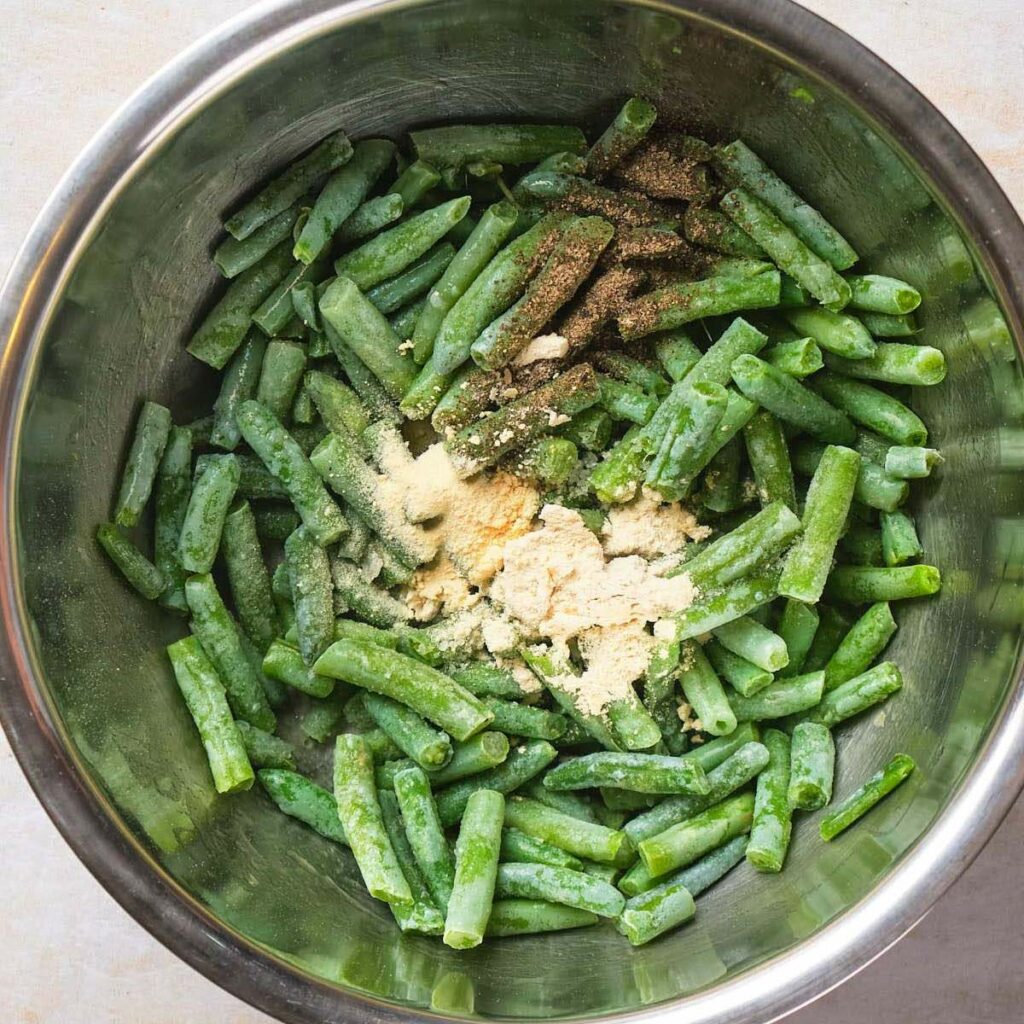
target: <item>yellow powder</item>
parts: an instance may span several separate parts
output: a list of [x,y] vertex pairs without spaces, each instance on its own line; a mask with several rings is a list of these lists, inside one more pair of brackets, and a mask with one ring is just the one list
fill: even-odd
[[646,491],[628,504],[612,506],[601,531],[601,540],[606,556],[639,555],[649,559],[680,550],[688,541],[705,539],[710,533],[710,528],[699,524],[691,511],[678,503],[663,503]]
[[458,610],[470,607],[481,600],[479,592],[472,591],[466,578],[461,574],[443,551],[432,563],[417,570],[413,575],[404,593],[404,598],[415,619],[422,622],[431,621],[439,615],[449,615]]
[[635,622],[652,622],[688,607],[693,598],[693,586],[685,575],[669,579],[656,577],[645,559],[635,556],[606,560],[599,540],[589,531],[577,511],[549,503],[541,510],[542,527],[505,545],[503,569],[493,583],[490,594],[513,618],[521,620],[530,631],[563,642],[597,626],[621,626]]
[[419,522],[439,518],[439,522],[430,531],[459,572],[473,585],[479,586],[487,583],[501,567],[503,549],[507,541],[521,536],[529,530],[540,503],[538,492],[531,485],[506,472],[482,473],[464,480],[458,478],[442,444],[435,444],[413,461],[394,466],[391,477],[401,494],[401,502],[410,521]]

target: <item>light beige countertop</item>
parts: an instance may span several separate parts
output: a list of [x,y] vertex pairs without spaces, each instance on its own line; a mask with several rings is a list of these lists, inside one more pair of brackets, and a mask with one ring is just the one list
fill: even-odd
[[[32,794],[0,732],[0,806],[4,811],[0,847],[0,921],[5,943],[0,961],[0,1024],[267,1024],[271,1020],[212,985],[156,942],[103,891],[65,845]],[[2,277],[31,222],[61,174],[107,117],[149,76],[196,38],[249,5],[245,0],[104,0],[0,0],[0,272]],[[1020,801],[979,859],[913,933],[855,979],[790,1019],[798,1024],[1017,1024],[1024,1018],[1024,970],[1020,958],[1024,912],[1024,870],[1019,850],[1024,837],[1024,802]],[[1024,204],[1024,0],[805,0],[806,6],[839,25],[886,59],[936,103],[981,155],[1020,210]]]

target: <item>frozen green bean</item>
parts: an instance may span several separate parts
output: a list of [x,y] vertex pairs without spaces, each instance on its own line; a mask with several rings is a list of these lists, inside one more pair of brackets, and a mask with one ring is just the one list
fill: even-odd
[[820,822],[820,835],[823,840],[830,841],[855,822],[909,777],[917,766],[911,757],[898,753],[886,766],[873,776],[839,806]]
[[134,589],[150,600],[155,600],[163,594],[168,582],[164,574],[137,549],[131,541],[122,534],[114,524],[106,523],[97,528],[96,535],[97,541]]
[[187,511],[192,485],[191,459],[192,455],[192,438],[190,429],[172,426],[157,472],[155,490],[154,542],[154,565],[164,578],[165,586],[159,597],[160,605],[178,612],[185,612],[187,608],[184,592],[186,572],[179,559],[178,543]]
[[767,729],[762,739],[769,752],[769,763],[758,777],[753,810],[753,819],[745,855],[749,863],[758,871],[776,873],[781,871],[789,846],[792,829],[792,810],[789,800],[789,790],[791,770],[791,741],[789,735],[777,729]]
[[243,501],[236,504],[225,516],[221,548],[227,576],[238,617],[247,635],[260,652],[265,654],[272,641],[281,634],[281,626],[273,599],[270,580],[259,539],[256,520],[249,504]]
[[444,943],[452,948],[465,949],[478,945],[484,937],[494,895],[505,806],[503,794],[492,790],[479,790],[470,795],[461,823],[455,849],[455,874],[445,922]]
[[150,496],[167,442],[172,425],[170,411],[165,407],[153,402],[145,402],[140,412],[131,448],[128,454],[115,509],[115,523],[123,528],[137,525]]
[[830,803],[833,785],[835,757],[835,746],[829,729],[817,723],[803,722],[796,725],[792,733],[790,771],[787,797],[790,808],[811,811],[819,809]]
[[262,769],[257,774],[259,781],[272,800],[284,813],[301,821],[326,838],[347,846],[348,842],[338,814],[336,802],[332,794],[301,774],[286,769]]

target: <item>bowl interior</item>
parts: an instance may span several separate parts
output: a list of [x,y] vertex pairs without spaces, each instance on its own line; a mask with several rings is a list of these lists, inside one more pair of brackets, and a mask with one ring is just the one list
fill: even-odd
[[[312,976],[388,1003],[452,1015],[536,1018],[628,1012],[704,990],[790,949],[862,900],[936,820],[973,764],[1012,682],[1020,631],[1020,422],[1024,407],[1012,340],[985,283],[976,247],[959,229],[937,191],[878,125],[811,72],[754,40],[690,13],[632,3],[438,0],[338,18],[255,63],[245,76],[202,100],[170,130],[111,200],[55,306],[31,385],[19,453],[17,504],[21,573],[40,677],[78,758],[161,870],[233,932]],[[214,795],[201,747],[161,650],[185,629],[131,594],[94,549],[94,525],[107,518],[125,450],[126,431],[143,396],[168,404],[182,422],[208,408],[214,376],[184,353],[183,341],[218,281],[209,258],[223,216],[254,183],[339,125],[355,137],[399,134],[417,124],[465,118],[570,121],[594,129],[633,92],[654,98],[663,120],[726,139],[740,134],[852,240],[866,269],[907,278],[927,296],[920,318],[925,341],[945,351],[951,370],[946,384],[911,396],[947,459],[940,480],[917,488],[915,512],[923,542],[947,581],[941,598],[902,607],[891,653],[907,677],[901,696],[840,733],[837,795],[843,796],[897,750],[912,754],[922,769],[893,798],[839,842],[827,846],[817,838],[817,815],[801,816],[784,874],[765,878],[742,866],[702,901],[694,923],[635,951],[608,926],[557,936],[498,942],[470,953],[456,953],[431,940],[400,936],[386,908],[366,897],[347,853],[277,812],[258,790],[224,799]]]

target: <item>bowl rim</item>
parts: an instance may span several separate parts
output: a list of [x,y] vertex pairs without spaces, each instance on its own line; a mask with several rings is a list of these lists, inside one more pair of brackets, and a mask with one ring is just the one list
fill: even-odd
[[[111,203],[149,153],[182,122],[256,64],[301,41],[356,20],[428,0],[269,0],[239,14],[192,45],[148,80],[114,113],[59,182],[15,257],[0,297],[0,338],[7,339],[0,367],[0,492],[0,613],[4,619],[0,651],[0,718],[16,757],[36,796],[67,843],[96,879],[133,918],[175,954],[216,984],[257,1008],[293,1024],[348,1018],[394,1024],[444,1015],[410,1010],[344,990],[294,969],[219,922],[165,872],[139,841],[118,824],[119,814],[88,776],[34,678],[29,625],[18,573],[16,457],[26,398],[46,326],[68,273]],[[937,819],[875,889],[811,937],[725,983],[680,999],[604,1019],[662,1022],[683,1011],[691,1024],[754,1024],[781,1018],[821,996],[872,962],[914,926],[982,849],[1024,786],[1024,692],[1019,661],[1007,696],[972,766]],[[981,255],[1019,349],[1024,331],[1024,225],[1007,197],[974,151],[931,102],[883,60],[836,26],[790,0],[619,0],[689,15],[777,50],[843,93],[894,137],[924,170]]]

